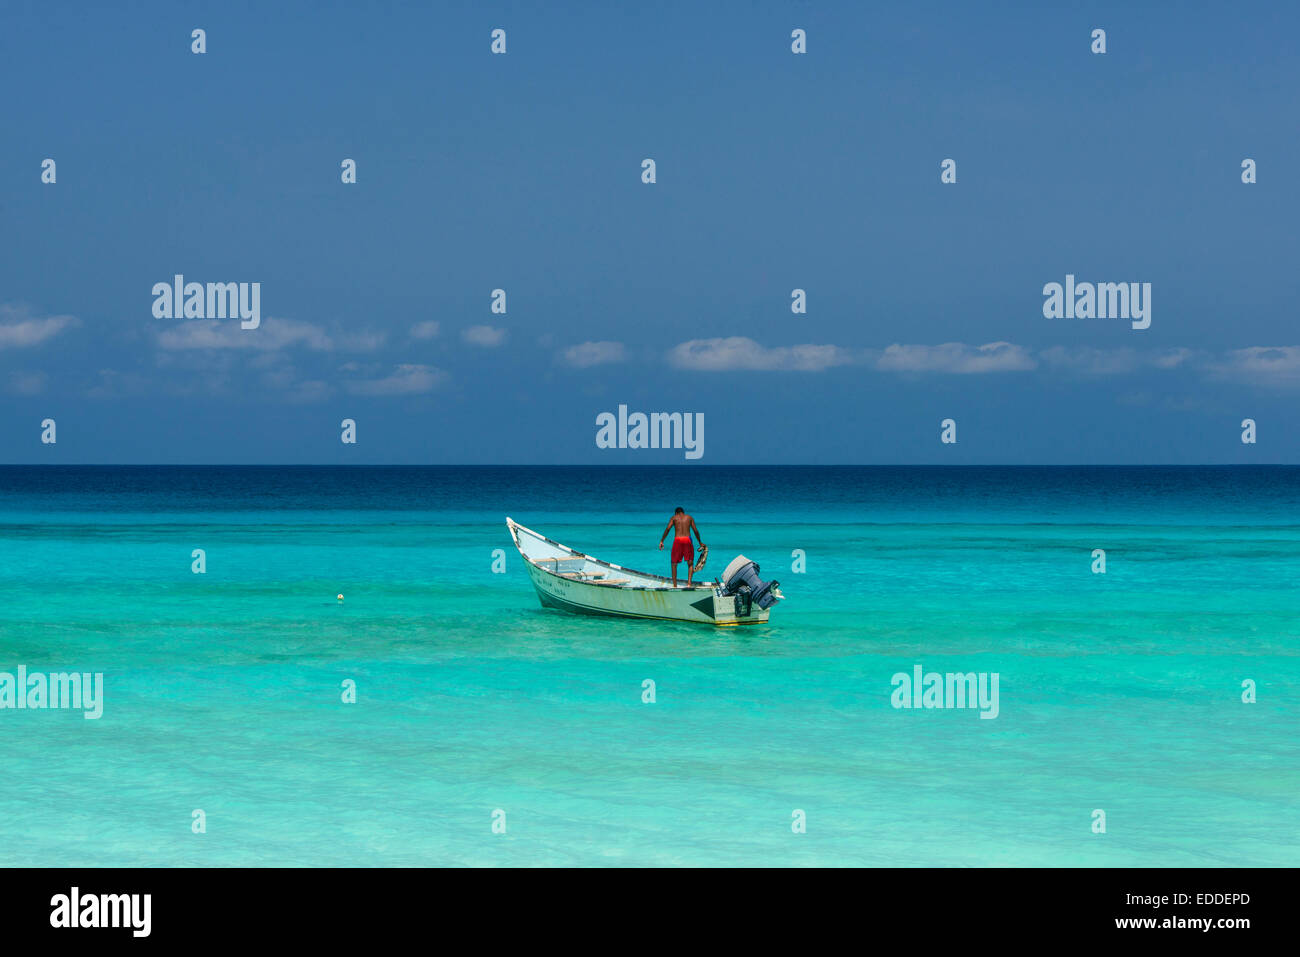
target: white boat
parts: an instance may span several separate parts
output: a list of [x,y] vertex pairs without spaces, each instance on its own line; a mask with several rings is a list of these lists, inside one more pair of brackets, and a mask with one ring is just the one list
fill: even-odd
[[758,565],[741,555],[731,562],[718,581],[673,586],[671,578],[640,572],[578,552],[506,518],[507,525],[542,605],[578,613],[624,617],[675,620],[725,626],[768,622],[771,605],[782,598],[778,582],[764,582],[757,577]]

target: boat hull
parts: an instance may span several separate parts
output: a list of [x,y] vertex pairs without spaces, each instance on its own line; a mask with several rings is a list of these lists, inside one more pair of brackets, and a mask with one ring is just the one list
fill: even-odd
[[545,607],[581,614],[648,619],[675,620],[720,626],[731,626],[766,623],[769,618],[769,610],[752,606],[749,616],[737,616],[735,596],[725,596],[717,586],[696,586],[689,589],[618,587],[573,580],[556,575],[527,561],[525,566],[541,603]]

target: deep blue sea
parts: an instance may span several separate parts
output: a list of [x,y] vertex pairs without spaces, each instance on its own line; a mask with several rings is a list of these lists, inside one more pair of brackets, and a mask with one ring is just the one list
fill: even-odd
[[[0,467],[0,671],[103,673],[103,717],[87,721],[78,710],[0,709],[0,865],[1300,865],[1300,468],[1161,468],[669,468]],[[581,550],[637,569],[669,571],[658,537],[676,505],[695,514],[715,573],[742,551],[785,591],[768,624],[739,629],[574,616],[540,607],[504,526],[507,516]],[[894,674],[926,671],[999,674],[998,717],[984,720],[974,708],[894,708]],[[206,571],[193,572],[193,550],[204,550]]]

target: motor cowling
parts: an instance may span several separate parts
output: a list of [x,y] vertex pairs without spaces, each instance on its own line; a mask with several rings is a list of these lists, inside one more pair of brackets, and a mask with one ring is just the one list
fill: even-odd
[[751,604],[757,604],[760,609],[767,609],[782,597],[779,591],[779,581],[763,581],[759,576],[760,566],[742,555],[734,559],[726,568],[721,577],[724,595],[733,595],[737,597],[737,614],[744,616],[749,613]]

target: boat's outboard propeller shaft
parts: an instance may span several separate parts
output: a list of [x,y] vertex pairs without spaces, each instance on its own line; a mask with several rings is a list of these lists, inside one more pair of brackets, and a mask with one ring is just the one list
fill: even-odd
[[734,559],[725,569],[722,576],[723,594],[737,596],[737,615],[749,615],[751,604],[757,604],[760,609],[766,609],[781,599],[778,581],[765,582],[759,578],[760,566],[742,555]]

